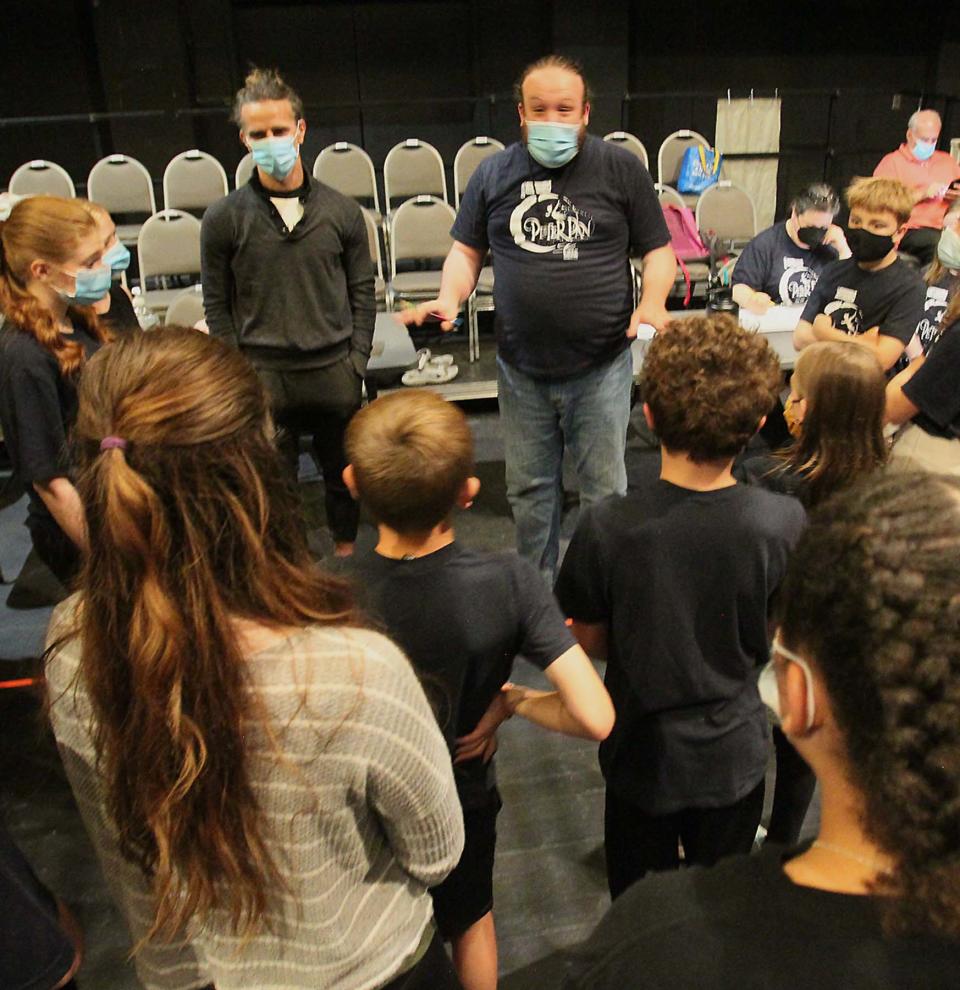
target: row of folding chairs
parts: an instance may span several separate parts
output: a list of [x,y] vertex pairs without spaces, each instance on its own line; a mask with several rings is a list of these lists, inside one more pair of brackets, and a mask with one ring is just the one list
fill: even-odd
[[[388,215],[395,205],[417,195],[431,195],[449,203],[445,163],[437,149],[425,141],[410,137],[390,149],[383,163],[384,201]],[[103,204],[112,214],[151,215],[158,212],[152,177],[143,164],[128,155],[114,154],[97,161],[87,177],[86,197]],[[194,148],[172,157],[162,176],[163,208],[200,211],[229,192],[227,173],[216,157]],[[348,142],[337,142],[321,150],[312,167],[313,177],[358,200],[373,212],[379,225],[383,214],[375,168],[369,155],[360,147]],[[45,193],[73,198],[76,186],[67,171],[57,163],[39,159],[23,163],[10,178],[9,191],[21,195]],[[476,168],[487,157],[503,149],[503,143],[489,136],[477,136],[462,144],[453,162],[453,205],[458,208],[463,191]],[[673,184],[686,147],[709,143],[697,131],[681,130],[669,135],[658,152],[658,183]],[[649,169],[649,158],[643,142],[630,132],[614,131],[603,138],[629,150]],[[240,162],[233,177],[236,188],[248,181],[255,165],[249,152]],[[140,225],[124,224],[119,234],[129,244],[135,241]]]

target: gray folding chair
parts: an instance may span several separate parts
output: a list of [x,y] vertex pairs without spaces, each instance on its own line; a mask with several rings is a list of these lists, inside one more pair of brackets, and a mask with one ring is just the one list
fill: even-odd
[[226,196],[229,191],[227,175],[221,164],[214,156],[196,149],[177,154],[166,166],[162,182],[165,209],[177,209],[202,212],[212,203]]
[[164,320],[165,325],[193,327],[205,317],[202,292],[202,285],[198,283],[180,291],[173,297],[165,313]]
[[647,151],[642,141],[630,132],[619,130],[608,133],[604,136],[603,140],[617,145],[634,154],[641,162],[645,168],[649,169],[649,159]]
[[362,148],[348,142],[337,142],[322,149],[314,162],[313,175],[317,180],[358,201],[360,205],[371,212],[378,226],[382,221],[379,196],[374,166],[369,156]]
[[[387,309],[393,311],[397,302],[403,300],[423,300],[435,297],[439,290],[441,274],[440,267],[453,243],[450,231],[455,219],[455,212],[447,203],[434,196],[420,195],[405,201],[394,211],[390,223],[390,275],[386,290]],[[404,262],[435,263],[437,269],[397,272],[397,265]]]
[[201,270],[200,255],[200,221],[190,214],[180,210],[163,210],[153,215],[143,224],[137,243],[141,293],[147,308],[161,315],[182,291],[182,287],[153,289],[148,288],[148,278],[182,275],[199,276]]
[[235,188],[238,189],[249,182],[255,166],[252,153],[248,151],[239,162],[235,172]]
[[[149,172],[139,161],[122,154],[114,154],[101,159],[92,167],[87,180],[87,198],[104,206],[113,216],[122,214],[150,216],[157,212],[152,179]],[[118,238],[125,244],[135,244],[142,226],[142,222],[123,223],[118,226]]]
[[15,170],[8,183],[8,191],[18,196],[41,195],[50,195],[65,198],[76,198],[75,186],[68,172],[61,166],[53,162],[41,159],[25,162]]
[[[685,152],[688,148],[700,146],[711,147],[708,139],[699,133],[688,129],[681,129],[667,136],[661,145],[658,154],[658,183],[675,186],[679,177],[680,166]],[[697,196],[693,194],[681,194],[684,198],[685,205],[695,206]]]
[[757,233],[756,212],[752,198],[747,190],[727,180],[721,180],[705,190],[698,199],[695,214],[698,228],[705,239],[715,239],[723,250],[736,251],[743,248]]
[[429,195],[441,199],[444,203],[448,201],[446,178],[443,160],[436,148],[416,138],[410,138],[394,146],[388,153],[384,162],[384,185],[386,210],[388,214],[393,210],[395,202],[423,195]]
[[659,202],[662,206],[666,203],[670,203],[677,206],[682,207],[686,206],[684,199],[678,191],[671,186],[656,182],[654,186]]
[[485,136],[477,136],[463,144],[457,152],[454,161],[453,171],[454,185],[454,199],[455,207],[459,210],[460,200],[470,178],[476,169],[483,160],[504,149],[504,145],[497,139]]
[[362,208],[367,234],[371,260],[375,268],[375,297],[378,308],[385,307],[386,292],[382,253],[380,243],[379,231],[373,211]]

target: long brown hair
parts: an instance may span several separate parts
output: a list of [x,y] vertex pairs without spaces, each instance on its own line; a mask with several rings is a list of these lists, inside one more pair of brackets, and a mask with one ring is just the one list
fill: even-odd
[[[7,220],[0,223],[0,309],[8,321],[21,331],[32,335],[56,360],[61,373],[67,375],[77,372],[83,362],[84,350],[79,342],[61,334],[51,313],[27,289],[30,265],[37,258],[57,264],[66,263],[84,237],[97,232],[96,220],[80,201],[50,196],[36,196],[23,199],[14,206]],[[68,314],[79,321],[91,336],[102,342],[111,339],[108,331],[102,327],[92,307],[71,305]]]
[[822,341],[808,346],[799,355],[794,372],[794,390],[808,402],[799,440],[783,453],[784,467],[797,473],[803,480],[803,499],[810,508],[885,463],[888,451],[883,435],[883,417],[885,405],[885,379],[877,358],[858,343],[844,341]]
[[[270,437],[267,397],[252,367],[236,350],[197,331],[177,327],[126,337],[92,357],[81,380],[79,413],[75,431],[79,489],[86,511],[90,547],[82,570],[78,631],[81,643],[80,675],[90,695],[95,715],[95,742],[106,784],[108,807],[124,853],[153,878],[157,907],[151,935],[171,933],[191,917],[225,909],[235,931],[253,934],[278,888],[279,872],[270,854],[267,827],[249,778],[245,736],[250,721],[263,717],[262,704],[251,687],[233,619],[240,617],[278,628],[355,622],[353,603],[347,584],[322,572],[309,557],[295,492]],[[101,439],[118,436],[126,445],[101,450]]]
[[[955,323],[960,317],[960,276],[956,276],[947,307],[941,319],[939,328],[941,332]],[[949,271],[940,260],[939,255],[935,252],[933,261],[929,268],[925,277],[925,281],[928,286],[937,284]],[[943,228],[951,226],[960,219],[960,203],[955,201],[944,218]]]
[[784,645],[807,656],[823,676],[833,715],[843,735],[849,783],[864,797],[864,831],[897,862],[892,872],[877,879],[874,891],[885,928],[889,933],[960,937],[960,592],[960,480],[929,473],[880,473],[835,497],[814,513],[795,550],[779,596],[779,624]]

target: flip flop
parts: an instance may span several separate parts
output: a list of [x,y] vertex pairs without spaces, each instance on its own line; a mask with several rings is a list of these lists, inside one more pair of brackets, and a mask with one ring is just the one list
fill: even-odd
[[428,364],[442,367],[451,366],[454,362],[453,356],[448,354],[440,355],[433,355],[431,351],[427,348],[422,348],[417,351],[417,366],[419,370],[423,370]]
[[411,369],[404,373],[401,380],[403,385],[412,387],[421,386],[443,384],[453,380],[458,374],[458,367],[453,364],[440,365],[432,363],[426,363],[424,367]]

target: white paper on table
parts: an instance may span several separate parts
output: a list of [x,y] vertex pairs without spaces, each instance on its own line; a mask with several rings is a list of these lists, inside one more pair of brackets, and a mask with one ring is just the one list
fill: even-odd
[[793,331],[799,321],[803,311],[804,306],[787,306],[780,305],[773,306],[762,315],[757,315],[741,307],[739,314],[740,325],[746,329],[757,332],[766,333]]

